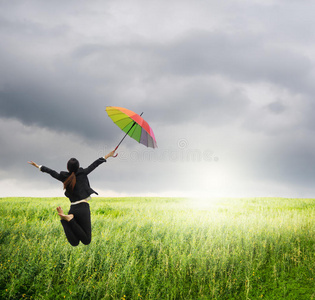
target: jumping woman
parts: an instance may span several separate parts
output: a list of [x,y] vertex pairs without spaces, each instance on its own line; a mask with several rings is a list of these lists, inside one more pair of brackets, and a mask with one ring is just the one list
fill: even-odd
[[97,194],[90,186],[87,175],[93,171],[97,167],[104,162],[110,157],[114,156],[115,150],[109,153],[104,157],[102,157],[93,162],[91,165],[84,169],[79,165],[79,161],[73,157],[68,161],[67,166],[68,172],[64,171],[59,173],[47,167],[39,165],[32,161],[28,162],[30,164],[34,166],[44,173],[48,173],[54,178],[62,182],[65,190],[65,196],[68,197],[71,203],[70,209],[67,216],[63,211],[61,207],[57,207],[57,211],[66,236],[69,242],[73,246],[77,246],[80,241],[87,246],[91,241],[91,224],[90,209],[88,200],[91,199],[90,195],[94,193]]

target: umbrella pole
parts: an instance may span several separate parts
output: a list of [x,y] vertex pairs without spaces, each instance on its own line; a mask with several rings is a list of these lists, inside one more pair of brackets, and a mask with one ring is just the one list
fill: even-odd
[[128,131],[119,143],[116,147],[115,150],[117,150],[120,145],[125,138],[128,134],[135,124],[137,122],[134,122],[130,129]]
[[[115,150],[116,151],[122,142],[134,126],[136,123],[134,120],[133,124],[124,136],[116,147]],[[139,115],[142,116],[143,112]],[[117,154],[113,157],[115,157],[119,154]]]

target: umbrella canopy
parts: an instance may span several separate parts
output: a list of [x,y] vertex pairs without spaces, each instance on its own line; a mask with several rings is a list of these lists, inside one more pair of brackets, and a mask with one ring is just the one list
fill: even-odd
[[116,150],[126,135],[128,135],[140,143],[148,147],[157,148],[156,140],[152,129],[146,121],[139,115],[132,111],[125,108],[119,107],[109,106],[105,108],[108,115],[116,125],[126,133],[124,137],[120,142],[116,148]]

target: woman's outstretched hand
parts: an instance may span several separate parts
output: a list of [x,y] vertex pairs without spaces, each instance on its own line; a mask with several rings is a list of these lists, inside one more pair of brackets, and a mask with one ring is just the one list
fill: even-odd
[[39,165],[32,161],[28,162],[30,161],[27,162],[37,168],[39,168]]
[[115,153],[116,150],[114,150],[112,151],[106,155],[105,154],[105,159],[108,159],[109,157],[113,157]]

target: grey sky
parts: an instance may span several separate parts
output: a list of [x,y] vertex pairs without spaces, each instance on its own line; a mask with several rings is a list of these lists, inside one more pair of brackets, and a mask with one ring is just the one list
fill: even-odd
[[119,149],[119,157],[110,160],[91,175],[91,184],[103,196],[128,195],[253,196],[313,197],[315,191],[313,187],[315,158],[314,151],[314,68],[315,4],[311,1],[258,0],[208,1],[127,1],[0,1],[0,139],[1,143],[0,170],[1,196],[59,196],[63,194],[60,184],[27,164],[29,159],[57,170],[64,170],[67,160],[73,156],[78,158],[83,166],[114,148],[123,135],[107,116],[104,108],[109,105],[125,107],[143,115],[154,130],[159,148],[154,150],[146,148],[127,138]]

